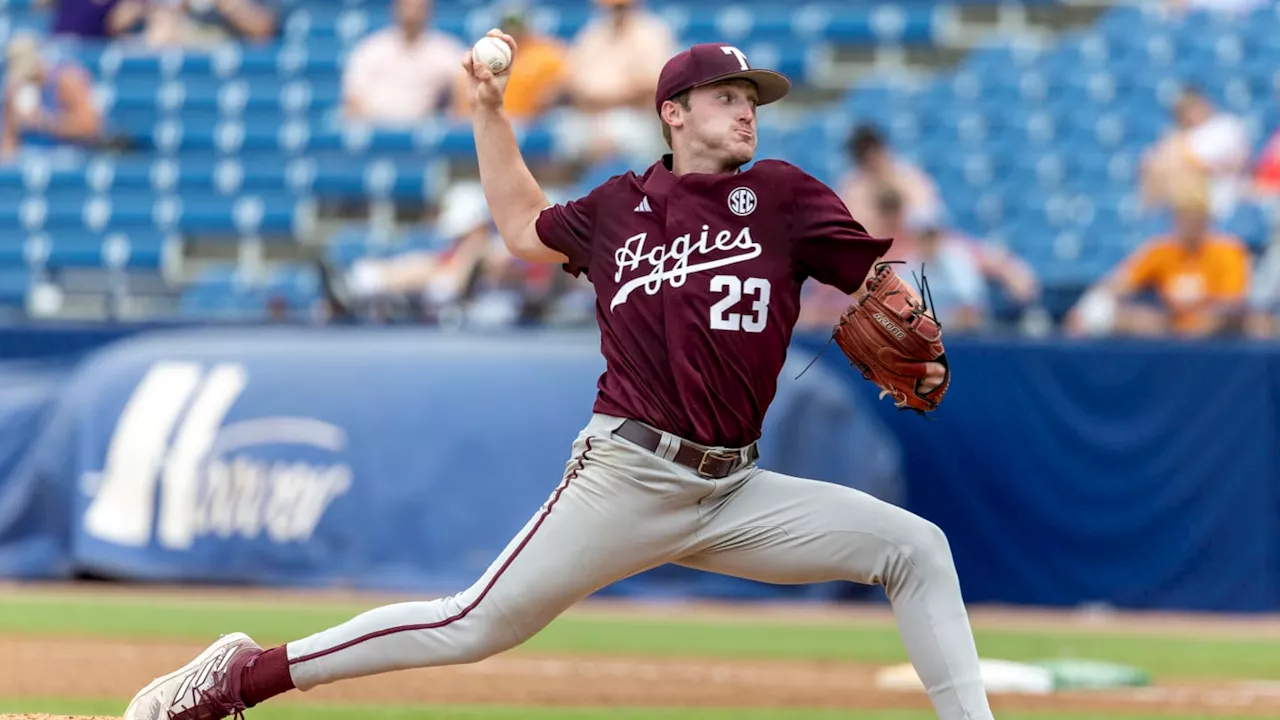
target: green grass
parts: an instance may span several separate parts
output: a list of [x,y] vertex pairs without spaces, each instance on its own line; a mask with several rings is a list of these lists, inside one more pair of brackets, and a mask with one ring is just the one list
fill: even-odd
[[[717,622],[657,618],[626,620],[571,615],[561,618],[523,647],[542,652],[688,657],[835,660],[876,663],[905,662],[906,654],[894,626],[729,621]],[[276,644],[304,636],[351,618],[365,606],[318,603],[290,606],[282,604],[166,600],[149,602],[141,598],[87,598],[32,594],[0,598],[0,633],[21,633],[189,640],[200,644],[228,631],[243,630],[265,644]],[[1072,630],[1035,632],[993,628],[976,632],[979,650],[984,657],[1018,660],[1071,657],[1107,660],[1137,665],[1155,674],[1223,678],[1280,679],[1280,641],[1258,639],[1167,636],[1140,634],[1080,633]]]
[[[310,705],[290,703],[259,707],[251,711],[251,720],[847,720],[852,716],[849,711],[837,709],[797,709],[731,710],[664,708],[547,708],[500,706],[460,706],[438,707],[426,706]],[[49,700],[45,701],[0,701],[0,713],[28,712],[84,715],[89,714],[114,715],[122,711],[119,702]],[[856,713],[857,720],[937,720],[933,713],[914,711],[860,711]],[[1000,720],[1099,720],[1098,716],[1063,713],[1001,713]],[[1256,720],[1256,718],[1234,718],[1222,716],[1178,715],[1126,715],[1120,720]]]

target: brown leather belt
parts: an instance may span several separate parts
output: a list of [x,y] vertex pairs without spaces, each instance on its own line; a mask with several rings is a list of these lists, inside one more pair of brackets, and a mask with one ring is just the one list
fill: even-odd
[[[720,479],[727,476],[758,459],[758,448],[754,442],[744,450],[725,451],[707,447],[681,439],[674,461],[697,472],[701,476]],[[652,452],[657,453],[662,441],[662,434],[642,423],[632,420],[626,420],[614,433]]]

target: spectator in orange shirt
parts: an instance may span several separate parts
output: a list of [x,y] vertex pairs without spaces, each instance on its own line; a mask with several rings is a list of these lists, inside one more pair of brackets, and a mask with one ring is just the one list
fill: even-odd
[[[1250,280],[1250,258],[1246,245],[1238,238],[1211,230],[1210,194],[1206,182],[1182,182],[1171,187],[1170,203],[1174,213],[1174,232],[1154,239],[1135,251],[1119,268],[1085,295],[1067,317],[1068,333],[1095,335],[1109,333],[1199,336],[1215,334],[1235,327],[1242,318]],[[1157,296],[1154,305],[1137,301],[1135,297],[1145,291]]]
[[[553,107],[561,103],[567,93],[568,63],[568,47],[554,37],[544,35],[529,27],[525,8],[511,5],[504,13],[499,27],[514,38],[518,47],[517,58],[509,70],[510,75],[503,103],[505,113],[515,121],[529,121],[537,118]],[[461,72],[458,77],[458,90],[455,94],[459,101],[457,111],[463,115],[469,114],[466,89],[467,75]]]

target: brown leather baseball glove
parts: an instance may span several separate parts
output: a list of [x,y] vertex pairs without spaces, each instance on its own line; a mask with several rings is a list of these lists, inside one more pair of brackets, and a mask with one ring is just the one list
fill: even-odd
[[[848,359],[865,377],[881,388],[881,397],[890,396],[898,407],[924,413],[936,409],[943,399],[950,382],[949,368],[939,385],[925,392],[921,392],[921,383],[927,375],[927,362],[937,362],[948,368],[941,338],[941,325],[925,305],[887,263],[879,263],[865,285],[868,291],[843,314],[834,329],[834,339]],[[927,293],[927,284],[923,284],[922,291]]]

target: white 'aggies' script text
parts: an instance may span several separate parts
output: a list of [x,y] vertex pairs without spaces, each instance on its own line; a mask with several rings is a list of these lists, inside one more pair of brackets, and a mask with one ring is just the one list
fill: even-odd
[[[626,272],[640,269],[644,273],[622,284],[611,301],[610,311],[624,303],[634,290],[642,286],[647,294],[654,295],[661,289],[663,283],[669,281],[672,288],[682,286],[689,275],[750,260],[761,255],[761,246],[752,239],[749,227],[743,227],[735,237],[730,230],[720,230],[712,241],[708,226],[704,225],[698,241],[694,242],[691,234],[680,235],[668,245],[656,245],[646,249],[647,233],[641,233],[629,238],[615,254],[617,266],[615,281],[620,283]],[[702,257],[714,251],[731,251],[739,252],[726,256],[691,264],[689,260]]]

